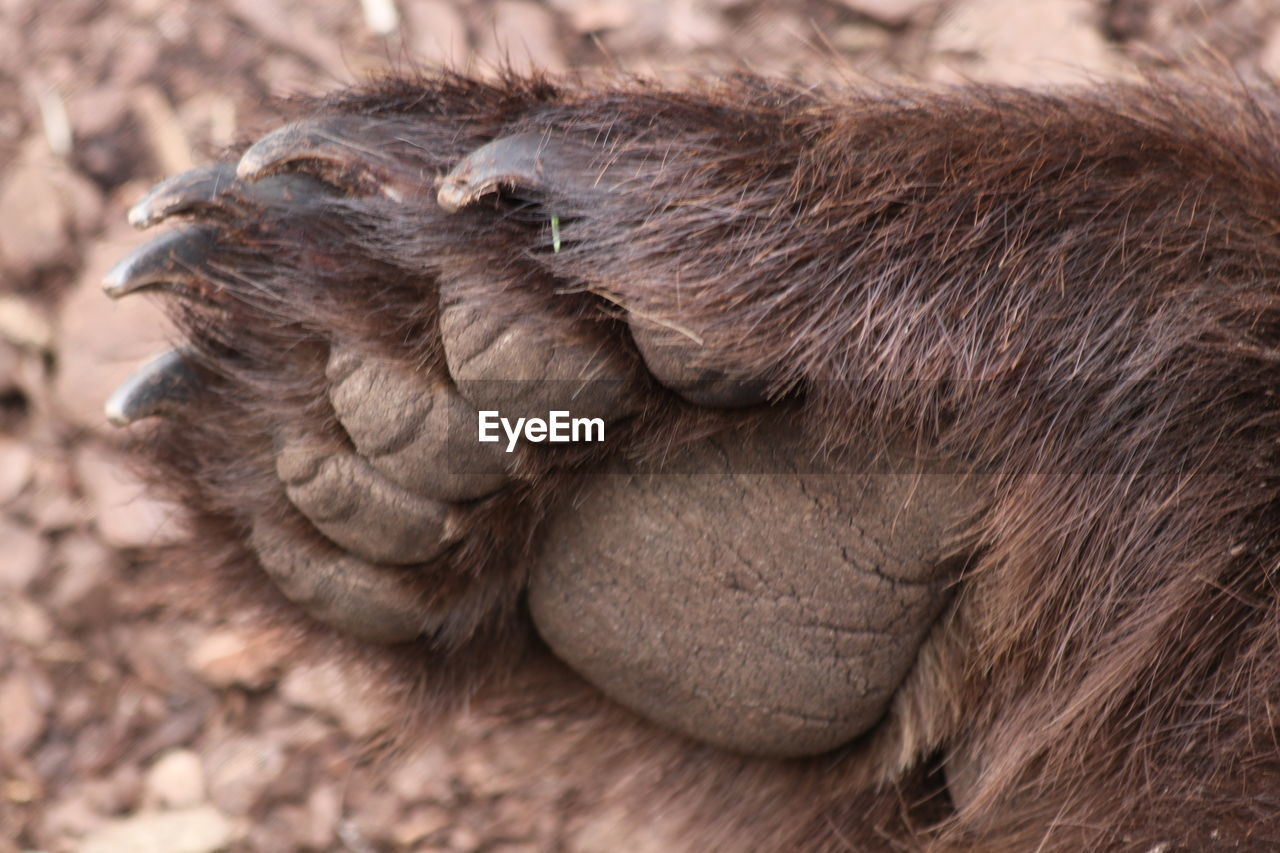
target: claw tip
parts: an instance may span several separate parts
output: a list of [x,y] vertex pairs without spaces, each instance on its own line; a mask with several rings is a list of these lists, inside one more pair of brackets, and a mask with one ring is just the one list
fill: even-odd
[[129,225],[137,229],[144,229],[155,224],[154,212],[151,203],[151,194],[148,195],[130,207],[127,213],[127,220]]
[[155,357],[137,369],[112,393],[104,405],[104,414],[109,422],[117,426],[126,426],[144,418],[169,413],[201,391],[202,385],[180,351],[170,350]]
[[258,174],[261,169],[260,164],[252,160],[243,159],[236,165],[236,178],[242,181],[253,183],[259,176]]
[[468,195],[466,187],[455,182],[447,182],[442,184],[437,192],[437,204],[447,213],[455,213],[468,202]]
[[119,427],[127,426],[135,421],[124,410],[122,401],[119,399],[120,395],[118,390],[108,399],[104,405],[103,411],[106,418],[112,425]]
[[121,297],[127,292],[126,287],[129,275],[129,258],[128,257],[117,263],[107,272],[102,281],[102,287],[107,296],[113,299]]
[[253,183],[263,177],[271,161],[262,151],[263,141],[259,140],[242,154],[235,167],[235,179],[249,183]]

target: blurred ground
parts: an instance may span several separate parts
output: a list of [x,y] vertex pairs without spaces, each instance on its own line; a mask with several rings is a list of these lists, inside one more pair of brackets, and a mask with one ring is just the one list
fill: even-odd
[[329,88],[408,60],[488,71],[501,61],[556,70],[597,66],[664,74],[740,67],[812,78],[894,78],[1045,83],[1115,76],[1172,64],[1211,65],[1251,79],[1264,72],[1280,77],[1280,7],[1269,0],[808,0],[792,3],[757,0],[399,0],[310,3],[299,0],[0,0],[0,851],[140,851],[447,850],[452,851],[639,850],[647,845],[603,818],[595,823],[565,818],[573,792],[562,788],[516,789],[505,780],[510,762],[535,760],[508,736],[469,719],[445,731],[402,766],[385,767],[357,747],[377,722],[336,670],[284,664],[269,635],[174,604],[163,570],[140,557],[180,529],[174,510],[148,498],[113,456],[113,437],[99,413],[107,393],[166,336],[155,307],[142,300],[110,305],[98,288],[105,269],[139,239],[124,225],[124,211],[151,181],[202,161],[235,138],[273,125],[272,96]]

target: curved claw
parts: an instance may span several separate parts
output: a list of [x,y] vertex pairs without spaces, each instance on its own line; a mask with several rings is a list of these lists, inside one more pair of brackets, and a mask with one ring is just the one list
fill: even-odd
[[437,192],[437,202],[445,211],[452,213],[501,188],[522,188],[546,193],[553,189],[567,193],[581,192],[598,183],[590,168],[597,155],[591,148],[576,142],[551,137],[539,132],[528,132],[498,138],[477,148],[456,164],[442,179]]
[[261,138],[245,151],[236,167],[236,177],[247,182],[254,182],[288,169],[295,169],[356,193],[380,193],[396,201],[402,200],[402,193],[394,186],[389,168],[378,168],[378,164],[386,162],[385,144],[391,140],[378,140],[369,119],[356,116],[334,116],[289,124]]
[[331,191],[321,182],[306,174],[278,174],[249,185],[237,180],[234,164],[225,162],[188,171],[159,183],[129,210],[128,221],[136,228],[147,228],[175,215],[198,215],[231,218],[243,214],[245,205],[274,206],[287,206]]
[[183,407],[205,388],[203,381],[181,350],[169,350],[154,357],[136,370],[110,396],[104,407],[106,417],[114,425],[125,426],[147,417],[169,414]]
[[170,232],[137,248],[116,264],[104,278],[103,287],[108,296],[114,299],[149,288],[174,289],[185,296],[200,288],[207,281],[208,269],[206,261],[215,240],[215,229],[209,226],[193,226]]
[[196,212],[213,205],[218,196],[235,181],[235,169],[231,163],[219,163],[189,170],[169,178],[156,185],[128,211],[128,223],[136,228],[143,229],[154,225],[171,216]]

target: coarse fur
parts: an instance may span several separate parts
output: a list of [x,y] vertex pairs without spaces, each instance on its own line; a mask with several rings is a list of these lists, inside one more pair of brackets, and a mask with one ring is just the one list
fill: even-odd
[[[430,183],[484,141],[540,130],[595,146],[600,176],[625,175],[625,192],[555,195],[497,218],[489,207],[446,217],[430,204],[323,194],[220,225],[218,264],[234,297],[222,315],[183,305],[174,310],[211,376],[213,398],[147,436],[142,448],[157,481],[195,510],[189,560],[231,607],[258,606],[273,623],[292,625],[313,654],[348,657],[377,688],[402,699],[406,720],[435,719],[469,701],[560,745],[566,773],[580,773],[597,807],[684,814],[680,840],[692,849],[845,850],[1262,850],[1280,848],[1280,402],[1280,92],[1159,81],[1047,93],[994,88],[836,92],[744,77],[673,90],[634,79],[567,83],[511,76],[495,83],[438,75],[385,80],[296,105],[301,116],[351,116],[405,145],[376,154],[377,176]],[[882,724],[857,742],[818,758],[783,761],[737,757],[669,735],[613,706],[553,660],[530,629],[520,594],[540,521],[583,458],[564,455],[526,462],[517,485],[468,508],[466,537],[440,571],[414,578],[435,629],[430,638],[394,648],[365,646],[313,625],[263,581],[247,543],[247,519],[273,517],[303,542],[318,539],[288,507],[275,473],[271,428],[284,412],[343,443],[323,391],[323,337],[357,340],[440,370],[433,291],[442,275],[485,268],[537,282],[549,328],[566,315],[614,328],[611,306],[700,333],[703,343],[792,403],[835,446],[904,430],[988,477],[990,500],[974,528],[978,554]],[[622,427],[627,452],[648,459],[745,417],[656,398],[637,422]],[[564,247],[551,252],[546,212],[563,221]]]

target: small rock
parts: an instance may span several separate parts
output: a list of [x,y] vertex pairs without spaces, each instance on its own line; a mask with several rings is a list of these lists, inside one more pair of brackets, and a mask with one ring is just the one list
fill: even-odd
[[253,689],[263,689],[275,682],[287,651],[267,635],[260,633],[252,635],[233,629],[221,629],[208,634],[196,643],[187,660],[189,668],[206,683],[219,689],[237,685]]
[[18,276],[26,276],[63,258],[70,245],[70,238],[66,231],[64,211],[49,183],[47,166],[19,160],[11,169],[0,192],[0,258]]
[[[0,590],[25,590],[46,566],[48,549],[47,540],[27,525],[21,524],[0,514],[0,553],[4,554],[0,560]],[[3,450],[0,448],[0,465],[3,461]]]
[[44,734],[48,712],[53,702],[53,688],[39,672],[19,669],[11,673],[0,682],[0,753],[15,756],[22,756]]
[[[245,848],[254,851],[296,851],[315,849],[307,845],[304,849],[303,842],[307,817],[305,811],[301,806],[290,803],[272,805],[267,819],[253,821],[245,842]],[[332,850],[333,845],[321,849]],[[339,850],[345,849],[339,846]],[[375,853],[371,850],[367,853]]]
[[[116,635],[122,647],[122,655],[137,678],[129,685],[150,688],[143,694],[152,697],[171,695],[185,685],[194,685],[185,663],[185,640],[176,635],[172,626],[139,620],[122,625],[117,630]],[[170,719],[173,708],[166,705],[164,710],[154,716]],[[118,598],[121,608],[129,607],[124,598],[131,593],[125,592]],[[140,601],[154,600],[143,596]]]
[[33,467],[33,452],[27,443],[0,435],[0,506],[7,504],[19,495],[30,481]]
[[175,174],[192,168],[194,162],[191,142],[171,103],[162,91],[154,86],[146,85],[137,89],[134,94],[133,107],[142,125],[146,128],[157,163],[164,174]]
[[148,488],[124,466],[123,462],[90,445],[80,449],[75,456],[77,472],[81,486],[89,500],[98,532],[107,544],[120,548],[150,546],[176,541],[181,535],[180,510],[177,506],[153,497]]
[[0,634],[18,643],[33,649],[39,649],[49,642],[53,634],[53,622],[42,607],[24,596],[13,594],[0,595]]
[[894,39],[894,35],[882,27],[867,23],[856,23],[838,27],[829,36],[832,44],[840,50],[852,54],[886,49]]
[[663,853],[679,846],[678,839],[670,836],[672,831],[666,826],[657,822],[646,823],[642,829],[631,816],[619,809],[595,810],[583,815],[568,828],[567,848],[576,851],[603,851],[626,850],[630,853]]
[[843,5],[852,11],[888,26],[901,26],[907,23],[928,4],[932,4],[933,0],[839,0]]
[[76,136],[81,139],[93,137],[113,131],[127,121],[129,112],[128,93],[117,86],[109,85],[97,87],[79,87],[68,93],[68,111]]
[[428,838],[449,828],[453,822],[453,817],[447,809],[437,805],[423,805],[412,809],[406,816],[396,821],[392,829],[391,839],[401,848],[408,848]]
[[58,849],[77,850],[78,853],[84,848],[72,845],[89,836],[107,821],[90,803],[81,791],[73,789],[70,793],[64,792],[55,800],[48,804],[43,814],[38,818],[42,836],[58,839],[64,839],[67,843],[59,845]]
[[450,833],[448,841],[450,849],[462,853],[470,853],[479,849],[481,845],[481,839],[479,834],[476,830],[466,826],[458,826]]
[[315,849],[325,850],[333,848],[343,808],[341,796],[334,785],[322,783],[312,790],[306,801],[306,818],[304,844]]
[[1260,56],[1259,63],[1261,70],[1274,79],[1280,79],[1280,25],[1272,28],[1271,35],[1267,40]]
[[21,360],[18,348],[4,340],[0,340],[0,391],[7,392],[18,386],[21,373]]
[[512,839],[529,839],[552,836],[556,830],[557,817],[538,805],[544,801],[538,797],[542,792],[537,795],[527,798],[520,796],[503,796],[494,801],[489,823],[501,836]]
[[98,537],[81,532],[73,532],[60,539],[57,545],[55,564],[58,572],[57,579],[48,599],[57,611],[65,611],[78,605],[110,582],[115,564],[119,558],[115,552],[107,548]]
[[224,812],[233,815],[245,815],[255,807],[286,766],[284,751],[276,744],[249,737],[237,737],[211,747],[204,756],[209,799]]
[[115,388],[144,361],[167,347],[172,337],[171,328],[160,307],[149,298],[134,296],[112,302],[102,291],[102,280],[109,269],[131,249],[150,237],[140,235],[125,225],[123,215],[107,237],[96,243],[89,254],[78,283],[61,305],[58,320],[58,344],[59,366],[54,385],[54,400],[60,412],[79,426],[102,431],[111,429],[103,413],[103,405]]
[[424,0],[424,2],[408,4],[404,9],[411,37],[412,51],[416,60],[429,67],[448,67],[461,68],[466,66],[470,57],[470,45],[465,21],[452,4],[438,0]]
[[237,117],[235,101],[222,93],[209,92],[194,96],[183,103],[180,108],[180,116],[185,126],[196,128],[209,145],[219,149],[229,146],[235,141],[237,129]]
[[556,72],[565,70],[567,63],[560,46],[554,19],[545,7],[528,0],[498,0],[494,7],[492,26],[486,33],[481,53],[484,59],[499,66],[507,65],[519,74],[538,70]]
[[710,9],[706,5],[695,0],[670,0],[667,11],[665,26],[668,43],[679,49],[694,49],[721,44],[725,39],[727,31],[723,16]]
[[113,815],[122,814],[138,808],[143,790],[143,780],[140,768],[132,762],[122,762],[106,776],[89,779],[82,784],[82,792],[87,801],[101,814]]
[[362,6],[366,27],[373,33],[380,36],[389,36],[398,30],[400,16],[396,3],[392,0],[362,0]]
[[331,79],[344,80],[349,78],[349,55],[344,52],[340,42],[321,30],[308,4],[296,5],[286,4],[276,0],[227,0],[227,7],[231,13],[259,32],[268,42],[287,47],[289,51],[303,56],[326,72]]
[[358,836],[372,843],[370,850],[388,846],[401,813],[401,804],[393,798],[387,797],[380,787],[370,784],[370,780],[366,777],[360,780],[351,780],[345,791],[349,817],[340,824],[339,836],[345,840],[350,829],[358,830]]
[[0,296],[0,338],[20,347],[46,352],[52,348],[54,336],[51,324],[40,309],[26,299],[16,296]]
[[491,846],[487,845],[485,849],[494,853],[539,853],[547,848],[547,842],[523,841],[500,841]]
[[404,758],[393,769],[387,777],[388,786],[396,796],[408,803],[426,800],[447,802],[452,798],[453,790],[452,780],[454,769],[449,756],[442,746],[432,743],[417,748],[413,754]]
[[193,807],[204,802],[206,797],[203,769],[199,755],[187,749],[175,749],[163,754],[147,772],[145,782],[146,803],[164,807],[177,808]]
[[363,739],[386,727],[388,720],[388,710],[382,707],[354,683],[352,678],[340,665],[333,663],[314,664],[306,663],[294,667],[286,674],[280,685],[281,695],[291,704],[325,713],[335,719],[344,730],[354,738]]
[[113,84],[121,90],[133,84],[155,81],[164,73],[157,69],[164,40],[156,37],[156,30],[150,26],[122,27],[118,21],[111,21],[112,25],[108,32],[121,44],[128,45],[129,49],[116,52],[109,68]]
[[86,836],[78,848],[78,853],[213,853],[224,848],[236,839],[233,824],[213,806],[200,806],[189,809],[143,813],[110,822]]
[[36,529],[44,533],[50,533],[65,530],[79,525],[87,520],[85,503],[74,495],[75,480],[67,454],[60,450],[56,453],[46,452],[34,454],[29,504],[26,508]]
[[0,188],[0,259],[19,278],[55,264],[68,262],[73,234],[101,221],[102,196],[90,181],[70,169],[50,152],[46,142],[40,138],[31,138],[24,143],[18,156],[13,161]]
[[1094,21],[1094,5],[1088,0],[1041,0],[1033,4],[1021,0],[969,0],[952,8],[939,22],[932,35],[932,44],[939,52],[978,57],[974,62],[959,60],[943,65],[942,78],[954,77],[1028,86],[1089,82],[1096,75],[1114,74],[1120,63],[1120,57],[1109,48]]
[[559,12],[566,15],[573,29],[582,34],[620,29],[631,24],[635,17],[635,9],[634,4],[620,0],[550,0],[550,5]]

